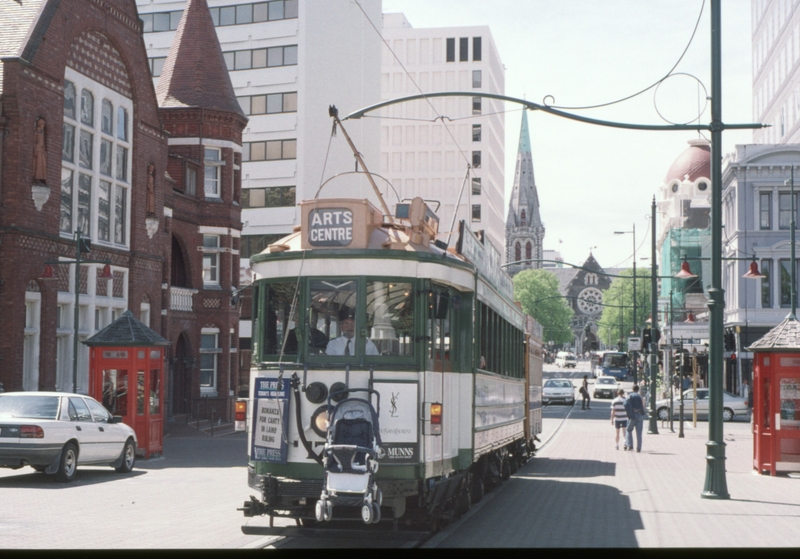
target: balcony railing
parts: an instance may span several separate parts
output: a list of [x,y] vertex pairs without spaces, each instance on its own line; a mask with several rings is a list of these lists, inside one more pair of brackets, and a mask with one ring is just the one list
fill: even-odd
[[177,287],[170,287],[171,302],[170,305],[171,310],[180,311],[192,311],[192,303],[193,295],[199,291],[195,289]]

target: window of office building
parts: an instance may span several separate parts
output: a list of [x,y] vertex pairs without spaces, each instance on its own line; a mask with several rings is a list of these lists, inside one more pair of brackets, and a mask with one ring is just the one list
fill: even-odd
[[772,294],[771,290],[772,272],[772,259],[763,259],[761,262],[761,272],[765,277],[761,279],[761,304],[762,308],[772,308]]
[[[778,194],[779,200],[779,229],[786,230],[790,229],[792,217],[792,200],[791,193],[786,192],[782,192]],[[797,225],[797,213],[800,209],[800,193],[795,193],[795,222]]]
[[482,42],[481,37],[473,37],[473,61],[482,61]]
[[760,229],[765,230],[769,230],[772,228],[771,221],[771,193],[761,193],[759,196],[759,213]]
[[[208,7],[214,26],[241,25],[245,24],[298,18],[298,0],[273,0],[268,2],[259,2],[219,7]],[[181,19],[183,11],[172,11],[144,14],[140,14],[144,33],[170,31],[176,30]]]
[[472,74],[472,87],[475,88],[481,88],[482,86],[482,74],[481,70],[474,70]]
[[297,65],[298,48],[297,45],[282,46],[258,49],[241,50],[224,52],[223,54],[228,70],[244,70]]
[[472,141],[475,142],[480,142],[481,140],[481,125],[479,124],[473,124],[472,129]]
[[246,116],[268,114],[288,113],[297,111],[297,92],[291,92],[289,93],[279,93],[264,95],[245,96],[237,98],[242,109]]
[[472,106],[472,111],[473,115],[480,115],[482,112],[482,98],[480,97],[473,97]]
[[242,190],[242,208],[248,208],[279,207],[294,207],[296,204],[296,187],[292,186],[280,187],[256,188]]
[[455,62],[455,38],[446,38],[446,62]]
[[472,195],[477,195],[475,196],[481,195],[482,189],[481,178],[479,177],[473,177],[472,180]]
[[296,139],[289,140],[279,140],[259,142],[252,142],[243,144],[242,161],[268,161],[277,160],[296,159]]
[[472,220],[473,222],[477,222],[481,221],[481,205],[479,204],[476,204],[472,205]]
[[468,51],[469,43],[469,38],[459,38],[459,61],[468,61],[469,59]]
[[62,159],[60,217],[59,226],[62,236],[72,237],[79,228],[82,235],[96,242],[122,248],[128,245],[128,213],[130,182],[129,171],[132,146],[128,133],[127,124],[132,113],[132,101],[67,67],[64,85],[64,103],[62,133]]
[[473,168],[477,168],[476,169],[481,167],[481,152],[479,151],[473,151],[472,154],[472,164]]

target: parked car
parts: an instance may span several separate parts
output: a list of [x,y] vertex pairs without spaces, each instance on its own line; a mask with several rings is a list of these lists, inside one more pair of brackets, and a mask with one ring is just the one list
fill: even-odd
[[555,362],[556,366],[563,368],[575,368],[577,364],[577,359],[575,355],[567,352],[558,352]]
[[0,467],[15,469],[30,465],[37,471],[52,475],[59,481],[68,482],[74,479],[78,465],[108,465],[123,473],[130,472],[134,467],[136,455],[136,436],[132,428],[124,424],[120,416],[113,416],[98,402],[89,396],[56,392],[13,392],[0,394]]
[[613,399],[616,396],[620,386],[616,379],[611,376],[600,376],[595,380],[594,387],[594,398],[609,398]]
[[543,404],[548,404],[559,401],[572,405],[575,402],[574,387],[571,380],[567,379],[549,379],[544,382],[542,394],[542,400]]
[[[731,421],[734,417],[741,416],[748,417],[751,411],[747,404],[746,399],[723,392],[723,410],[722,415],[724,421]],[[709,395],[709,388],[697,388],[697,412],[698,418],[707,419],[708,415]],[[669,408],[670,400],[668,398],[656,401],[656,409],[657,417],[662,420],[669,420]],[[684,398],[684,418],[691,417],[692,413],[693,389],[689,389],[683,392]],[[679,416],[680,396],[673,397],[673,417]]]

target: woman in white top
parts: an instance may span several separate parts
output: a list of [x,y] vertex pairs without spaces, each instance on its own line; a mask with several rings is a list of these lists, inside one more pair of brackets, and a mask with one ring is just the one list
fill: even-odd
[[[627,427],[628,420],[626,411],[624,405],[624,389],[618,389],[618,396],[612,401],[611,410],[611,423],[615,428],[616,434],[615,439],[616,449],[619,450],[619,441],[620,435]],[[623,450],[627,450],[626,446]]]

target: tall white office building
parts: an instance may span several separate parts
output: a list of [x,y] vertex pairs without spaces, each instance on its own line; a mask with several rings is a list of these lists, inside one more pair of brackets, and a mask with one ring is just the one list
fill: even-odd
[[[473,231],[481,230],[498,251],[503,254],[505,237],[504,202],[504,125],[503,102],[469,95],[460,97],[432,97],[382,108],[374,116],[382,116],[380,141],[381,149],[379,174],[389,180],[400,199],[410,199],[416,196],[442,203],[439,208],[432,204],[440,219],[440,232],[449,232],[454,221],[465,220]],[[413,28],[402,13],[383,14],[383,36],[386,42],[382,48],[381,97],[385,100],[424,93],[452,91],[504,94],[505,70],[488,26],[427,28]],[[388,201],[393,204],[395,193],[390,192]]]
[[753,121],[765,123],[771,127],[753,130],[753,142],[760,144],[777,144],[800,143],[800,0],[751,0],[753,99]]
[[[254,1],[207,0],[236,95],[249,121],[243,136],[242,193],[241,197],[243,229],[241,245],[241,270],[247,272],[250,254],[256,254],[301,223],[296,202],[314,197],[322,182],[333,175],[354,169],[354,156],[341,134],[330,142],[332,122],[328,115],[328,105],[336,105],[342,117],[353,111],[377,102],[380,98],[380,38],[370,21],[379,29],[381,24],[381,0],[289,0]],[[186,2],[171,0],[137,0],[140,17],[144,23],[144,39],[156,84]],[[367,161],[377,162],[379,157],[379,121],[372,119],[346,122],[347,131]],[[322,197],[353,195],[374,198],[366,180],[351,175],[331,182],[320,192]]]

